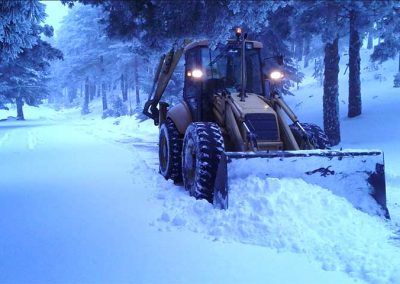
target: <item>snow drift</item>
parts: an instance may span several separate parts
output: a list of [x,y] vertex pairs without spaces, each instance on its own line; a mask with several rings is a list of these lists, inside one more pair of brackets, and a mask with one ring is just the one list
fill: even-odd
[[250,176],[244,179],[235,179],[232,183],[230,194],[230,206],[228,210],[217,210],[207,202],[193,199],[189,202],[181,198],[163,193],[158,194],[158,199],[164,199],[164,211],[158,221],[160,228],[181,227],[197,232],[205,233],[214,239],[228,242],[235,241],[267,247],[282,251],[287,251],[306,254],[321,262],[323,269],[343,271],[355,277],[364,279],[371,283],[400,283],[400,257],[400,249],[392,240],[396,237],[390,227],[378,217],[374,217],[355,209],[346,199],[335,195],[328,190],[315,185],[308,184],[300,179],[281,179],[271,178],[263,179],[256,176]]

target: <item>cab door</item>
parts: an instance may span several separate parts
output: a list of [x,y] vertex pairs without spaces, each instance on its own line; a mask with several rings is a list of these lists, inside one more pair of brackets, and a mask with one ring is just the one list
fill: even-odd
[[[184,100],[187,104],[191,112],[192,117],[194,121],[201,121],[201,102],[202,82],[202,78],[198,78],[193,76],[193,72],[197,72],[194,70],[198,70],[202,71],[203,69],[201,65],[201,47],[195,47],[185,52],[185,76],[183,96]],[[199,74],[195,74],[196,76]]]

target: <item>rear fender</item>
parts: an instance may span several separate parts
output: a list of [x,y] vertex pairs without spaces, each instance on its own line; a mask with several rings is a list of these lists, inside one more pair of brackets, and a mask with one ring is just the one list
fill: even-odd
[[171,119],[173,121],[177,128],[180,134],[184,135],[187,128],[192,121],[192,117],[189,109],[185,102],[181,102],[170,109],[167,114],[167,118]]

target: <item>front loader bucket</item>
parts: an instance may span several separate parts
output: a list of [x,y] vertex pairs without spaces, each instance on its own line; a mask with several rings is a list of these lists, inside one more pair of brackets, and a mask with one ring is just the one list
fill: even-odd
[[229,193],[230,181],[236,178],[244,178],[250,176],[284,178],[300,178],[311,184],[316,184],[331,191],[335,194],[344,197],[357,208],[370,214],[383,215],[389,219],[389,213],[386,206],[386,193],[384,163],[384,157],[382,151],[354,150],[335,151],[331,150],[303,150],[298,151],[252,152],[226,152],[222,155],[218,169],[214,192],[214,204],[216,208],[227,209],[229,204]]

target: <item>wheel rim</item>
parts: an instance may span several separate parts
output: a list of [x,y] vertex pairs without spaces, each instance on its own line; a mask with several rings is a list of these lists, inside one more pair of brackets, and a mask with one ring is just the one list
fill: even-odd
[[185,167],[186,179],[185,184],[187,185],[187,189],[189,190],[191,195],[193,195],[193,189],[195,182],[196,172],[196,168],[197,158],[195,149],[194,144],[192,140],[189,140],[188,144],[187,145],[187,149],[185,152],[185,164],[184,162]]
[[163,135],[161,136],[160,147],[160,156],[159,154],[160,160],[160,164],[161,172],[165,175],[167,169],[168,161],[168,144],[165,135]]

